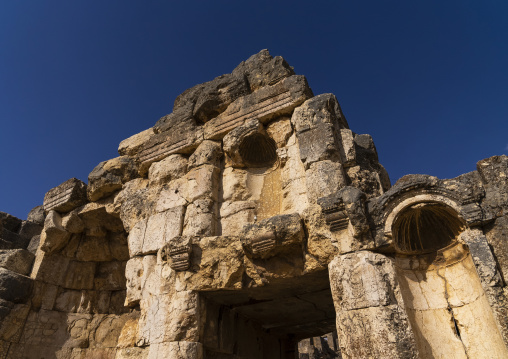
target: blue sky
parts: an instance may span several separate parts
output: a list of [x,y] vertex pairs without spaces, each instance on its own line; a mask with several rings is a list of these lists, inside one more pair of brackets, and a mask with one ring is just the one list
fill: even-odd
[[383,165],[387,168],[393,183],[404,174],[423,173],[448,178],[474,170],[477,161],[490,156],[508,154],[508,1],[500,1],[239,1],[52,1],[3,1],[0,6],[0,209],[24,219],[31,208],[42,203],[45,192],[71,177],[87,181],[88,174],[100,162],[117,156],[118,142],[151,126],[162,116],[171,112],[175,97],[189,87],[229,72],[244,59],[264,48],[269,49],[272,55],[281,55],[301,74],[306,75],[315,94],[331,92],[337,96],[352,130],[373,135]]

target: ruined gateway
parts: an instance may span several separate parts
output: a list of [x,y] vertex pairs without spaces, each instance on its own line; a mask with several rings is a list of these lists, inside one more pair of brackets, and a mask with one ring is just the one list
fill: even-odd
[[0,212],[0,358],[106,358],[110,359],[145,358],[246,358],[506,358],[508,334],[507,289],[504,277],[508,276],[508,156],[499,156],[479,161],[476,171],[444,181],[428,175],[407,175],[391,186],[387,172],[379,163],[372,137],[351,131],[334,94],[313,95],[304,76],[297,75],[285,61],[264,50],[241,63],[233,72],[185,91],[175,101],[172,113],[160,119],[154,126],[119,143],[119,157],[102,162],[89,174],[88,184],[73,178],[50,190],[25,221]]

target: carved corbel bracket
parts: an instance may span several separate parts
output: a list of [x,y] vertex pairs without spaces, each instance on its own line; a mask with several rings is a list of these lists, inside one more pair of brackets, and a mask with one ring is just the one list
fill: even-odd
[[283,215],[275,216],[255,224],[250,224],[244,227],[242,235],[242,243],[247,253],[253,257],[265,259],[279,255],[281,253],[295,252],[301,249],[304,238],[304,234],[303,227],[300,216],[296,214]]
[[192,250],[192,237],[175,237],[160,249],[160,256],[163,262],[167,262],[173,270],[178,271],[184,271],[190,269]]

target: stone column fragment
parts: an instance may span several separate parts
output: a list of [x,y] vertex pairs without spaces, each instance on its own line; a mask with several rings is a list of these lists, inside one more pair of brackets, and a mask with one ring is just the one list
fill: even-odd
[[342,358],[417,358],[418,356],[413,334],[410,328],[398,287],[395,278],[394,266],[390,259],[383,255],[364,251],[337,256],[329,265],[330,282],[336,311],[337,331]]

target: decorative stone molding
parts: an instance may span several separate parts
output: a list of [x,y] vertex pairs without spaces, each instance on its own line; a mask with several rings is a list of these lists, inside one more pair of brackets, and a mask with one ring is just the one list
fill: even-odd
[[162,247],[160,251],[160,256],[163,261],[168,263],[173,270],[178,271],[185,271],[189,269],[191,264],[192,244],[192,237],[176,237],[171,239],[169,243]]

